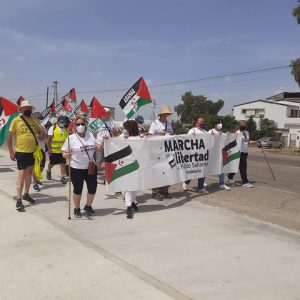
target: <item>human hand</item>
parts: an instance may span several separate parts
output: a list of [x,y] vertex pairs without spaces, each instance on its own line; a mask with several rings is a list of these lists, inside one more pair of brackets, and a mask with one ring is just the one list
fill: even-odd
[[63,155],[64,158],[67,159],[71,158],[71,152],[64,152]]
[[12,152],[10,152],[10,159],[13,161],[15,161],[15,154],[12,150]]

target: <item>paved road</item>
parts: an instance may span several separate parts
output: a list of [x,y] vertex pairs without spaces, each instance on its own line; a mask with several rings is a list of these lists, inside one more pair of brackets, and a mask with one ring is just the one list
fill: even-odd
[[292,192],[298,193],[300,196],[300,156],[288,156],[280,154],[274,154],[268,150],[264,150],[266,156],[274,175],[276,181],[274,181],[271,173],[262,151],[257,149],[251,149],[249,156],[249,162],[248,167],[249,179],[253,180],[259,184],[267,184],[274,187]]

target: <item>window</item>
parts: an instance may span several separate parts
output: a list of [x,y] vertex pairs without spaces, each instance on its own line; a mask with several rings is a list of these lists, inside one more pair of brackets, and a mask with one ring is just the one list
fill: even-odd
[[245,114],[246,113],[246,109],[242,109],[242,112],[240,113]]
[[294,110],[292,109],[290,114],[290,118],[297,118],[298,116],[298,110]]

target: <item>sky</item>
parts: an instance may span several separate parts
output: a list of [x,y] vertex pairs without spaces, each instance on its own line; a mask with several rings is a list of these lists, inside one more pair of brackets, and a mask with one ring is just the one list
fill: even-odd
[[[288,66],[291,60],[300,56],[300,27],[290,12],[297,4],[297,0],[147,0],[105,0],[0,0],[0,96],[13,100],[22,95],[40,110],[45,109],[47,85],[50,89],[50,102],[53,97],[52,81],[58,81],[58,92],[60,97],[72,88],[76,88],[78,101],[84,98],[88,105],[94,95],[103,105],[116,107],[116,120],[122,120],[124,116],[118,104],[124,94],[139,77],[143,76],[148,85],[151,96],[158,105],[169,105],[173,108],[182,102],[181,97],[186,91],[190,91],[195,95],[203,95],[214,102],[222,98],[225,103],[220,115],[230,114],[233,106],[241,103],[265,98],[283,91],[295,92],[300,90],[288,68],[236,76],[230,74],[275,67]],[[152,85],[213,77],[220,75],[229,75],[221,78],[160,87],[151,87]],[[146,105],[138,111],[148,120],[152,114],[152,105]]]

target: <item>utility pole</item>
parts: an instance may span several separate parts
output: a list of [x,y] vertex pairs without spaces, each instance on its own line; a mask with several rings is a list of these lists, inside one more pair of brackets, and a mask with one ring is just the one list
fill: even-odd
[[154,99],[152,99],[153,110],[152,115],[152,121],[155,121],[156,119],[156,109],[155,111],[156,107],[156,100]]
[[49,86],[47,86],[47,91],[46,104],[46,109],[48,107],[49,93]]
[[53,90],[54,97],[53,97],[56,107],[58,104],[58,88],[57,90],[58,81],[53,81],[53,86],[52,84]]

